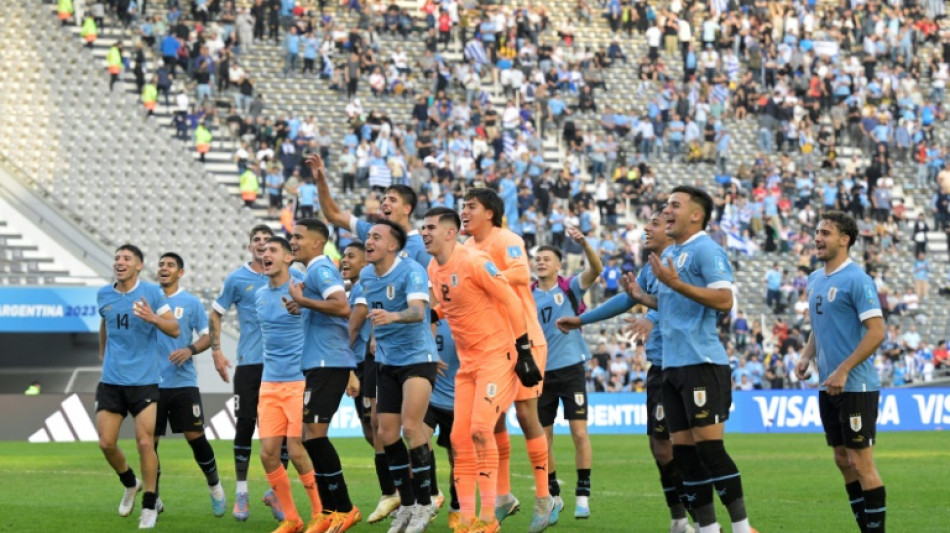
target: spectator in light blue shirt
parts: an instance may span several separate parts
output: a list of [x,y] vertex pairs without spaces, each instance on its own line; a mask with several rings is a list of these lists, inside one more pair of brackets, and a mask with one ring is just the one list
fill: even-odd
[[296,26],[292,26],[286,36],[284,40],[285,62],[283,72],[285,78],[291,73],[295,73],[299,56],[300,40],[300,36],[298,35]]
[[781,300],[781,287],[783,274],[780,266],[778,263],[774,263],[772,269],[767,272],[766,277],[766,289],[767,287],[766,303],[768,307],[775,311],[775,307]]

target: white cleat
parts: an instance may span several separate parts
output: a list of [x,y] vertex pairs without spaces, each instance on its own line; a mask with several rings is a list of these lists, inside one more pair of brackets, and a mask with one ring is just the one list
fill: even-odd
[[414,516],[415,505],[413,506],[400,506],[394,517],[390,527],[386,533],[406,533],[409,526]]
[[156,509],[142,509],[140,517],[139,525],[139,529],[153,529],[156,525],[157,519],[159,511]]
[[136,478],[136,485],[133,487],[125,488],[124,493],[119,505],[118,512],[120,516],[125,517],[129,516],[134,508],[137,494],[142,491],[143,487],[141,480]]
[[391,495],[382,495],[380,498],[375,510],[371,513],[367,519],[367,523],[376,523],[386,518],[395,512],[400,506],[400,499],[398,493],[395,493]]
[[669,532],[672,533],[695,533],[694,529],[689,523],[688,519],[684,518],[682,519],[676,519],[672,520]]
[[438,513],[438,507],[434,502],[429,505],[425,506],[418,504],[414,507],[412,517],[404,533],[421,533],[425,532],[429,525]]

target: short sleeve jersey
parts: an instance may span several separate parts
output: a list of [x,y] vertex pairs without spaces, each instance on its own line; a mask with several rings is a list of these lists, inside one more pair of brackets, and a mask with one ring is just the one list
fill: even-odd
[[373,265],[366,266],[360,273],[360,283],[368,310],[383,309],[390,312],[400,312],[407,309],[411,300],[421,300],[427,303],[422,321],[410,324],[394,323],[372,327],[376,340],[376,361],[386,365],[401,366],[431,362],[435,362],[439,359],[430,327],[428,277],[424,268],[413,260],[403,260],[397,257],[389,271],[380,276],[376,274]]
[[158,339],[159,331],[157,327],[135,316],[133,310],[133,304],[144,298],[155,314],[160,315],[167,313],[170,309],[164,294],[158,285],[139,280],[130,291],[124,293],[117,290],[114,285],[108,285],[98,290],[97,299],[99,314],[105,322],[107,335],[101,380],[102,383],[124,386],[138,386],[158,384],[160,380],[159,360],[161,356]]
[[431,396],[430,403],[436,407],[447,410],[452,410],[454,406],[455,390],[455,380],[460,364],[453,337],[446,319],[438,320],[435,340],[440,359],[448,367],[437,378]]
[[[648,338],[646,339],[644,348],[648,361],[655,365],[663,366],[663,333],[659,323],[659,313],[654,310],[650,310],[647,314],[646,318],[655,324]],[[654,295],[658,294],[660,284],[653,272],[651,266],[648,264],[639,271],[636,282],[646,294]]]
[[269,283],[258,289],[255,294],[255,306],[259,320],[263,350],[263,369],[262,382],[280,382],[299,381],[304,379],[301,364],[304,341],[303,315],[290,314],[285,305],[284,298],[289,299],[289,281],[277,287],[271,287]]
[[[351,349],[357,362],[361,362],[365,360],[367,345],[370,339],[371,331],[371,324],[367,318],[364,322],[357,336],[351,345]],[[349,294],[349,302],[352,308],[359,304],[366,306],[366,301],[363,295],[362,285],[358,281],[353,284]]]
[[[407,232],[407,239],[405,247],[399,252],[398,256],[402,259],[410,258],[414,260],[424,268],[428,266],[431,257],[425,250],[425,246],[418,230],[413,229]],[[367,241],[369,232],[374,223],[355,217],[351,217],[350,227],[350,231],[359,237],[363,242]]]
[[[587,344],[584,340],[580,330],[572,330],[565,334],[556,327],[556,321],[560,318],[573,317],[577,316],[567,295],[559,285],[555,284],[553,288],[546,291],[537,286],[533,290],[533,296],[537,306],[537,314],[547,342],[548,350],[548,358],[545,370],[555,370],[571,366],[590,359],[591,355]],[[578,301],[582,300],[586,292],[580,285],[579,276],[573,276],[569,282],[569,289]]]
[[195,333],[199,336],[209,333],[207,314],[199,299],[180,288],[176,293],[166,298],[174,317],[178,320],[180,331],[178,338],[169,337],[160,331],[158,332],[160,368],[161,379],[159,383],[160,388],[197,387],[197,375],[192,357],[181,365],[176,365],[169,360],[169,356],[173,351],[184,348],[193,342]]
[[491,295],[501,285],[506,285],[507,281],[499,275],[499,271],[487,254],[465,246],[456,246],[447,262],[440,266],[436,260],[430,263],[429,272],[435,294],[440,303],[440,308],[452,331],[460,361],[467,370],[477,366],[480,360],[495,357],[501,357],[512,352],[515,338],[507,318],[507,313],[499,312],[499,305]]
[[[246,264],[232,272],[226,279],[221,292],[211,307],[222,316],[234,305],[237,309],[240,333],[237,351],[237,365],[262,363],[263,351],[261,335],[261,328],[255,307],[256,291],[263,286],[268,284],[268,278],[262,273],[258,273],[251,269],[250,264]],[[299,281],[303,277],[301,272],[291,269],[291,275]]]
[[[870,318],[883,316],[874,282],[864,271],[849,259],[831,274],[826,274],[822,267],[809,276],[807,288],[809,307],[818,358],[819,380],[823,383],[838,366],[853,353],[867,330],[863,323]],[[875,391],[880,388],[880,380],[871,357],[865,360],[850,371],[843,391],[850,392]]]
[[[663,368],[705,364],[727,365],[728,359],[725,350],[719,340],[717,326],[717,311],[676,292],[663,283],[659,283],[658,294],[658,308],[663,339]],[[682,282],[695,286],[715,289],[733,289],[733,280],[731,268],[726,252],[704,232],[699,232],[683,244],[669,246],[662,255],[661,260],[665,266],[670,258]]]
[[[527,327],[529,338],[534,345],[546,345],[546,340],[537,315],[537,309],[530,285],[530,267],[523,239],[509,230],[497,227],[492,229],[490,235],[480,243],[476,242],[474,238],[470,238],[465,242],[465,246],[480,250],[488,254],[491,260],[504,275],[521,301]],[[513,280],[514,277],[523,278],[523,283]],[[517,273],[511,272],[514,268]]]
[[[302,361],[302,369],[307,370],[318,367],[341,368],[355,368],[355,359],[350,347],[348,323],[346,318],[330,316],[310,309],[302,309],[301,313],[305,330],[305,338]],[[305,298],[323,301],[338,292],[342,294],[345,290],[342,278],[334,263],[324,254],[311,260],[307,267],[303,294]]]

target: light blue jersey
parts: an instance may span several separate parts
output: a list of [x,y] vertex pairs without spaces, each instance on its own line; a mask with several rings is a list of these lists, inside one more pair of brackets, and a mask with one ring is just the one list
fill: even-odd
[[[371,324],[367,318],[364,322],[358,334],[350,347],[357,362],[362,362],[365,360],[367,347],[371,334]],[[358,300],[366,301],[362,297],[363,291],[362,286],[357,280],[353,285],[349,294],[349,302],[352,310],[355,306]]]
[[[539,321],[548,346],[548,357],[545,370],[555,370],[571,366],[589,360],[591,356],[588,346],[579,330],[572,330],[565,334],[556,327],[556,321],[560,318],[577,316],[573,308],[569,297],[559,285],[555,284],[553,288],[546,291],[537,286],[533,290],[533,295],[536,303]],[[569,282],[569,289],[579,303],[587,292],[580,287],[580,281],[578,276],[573,276]]]
[[[221,315],[225,315],[232,305],[237,307],[240,332],[237,351],[237,365],[262,364],[263,350],[261,336],[261,328],[255,306],[255,294],[258,289],[268,284],[268,278],[262,273],[258,273],[252,270],[249,263],[246,264],[232,272],[226,279],[221,292],[211,307]],[[299,282],[303,276],[301,272],[291,269],[291,275]]]
[[[867,319],[883,316],[874,282],[861,268],[849,259],[831,274],[826,274],[822,267],[809,275],[807,289],[809,305],[809,313],[812,318],[813,335],[818,359],[819,379],[822,384],[838,366],[853,353],[867,330],[862,323]],[[877,391],[880,387],[880,380],[873,363],[873,357],[869,357],[850,371],[844,388],[845,392]]]
[[[305,338],[302,362],[302,369],[307,370],[318,367],[337,368],[355,368],[356,361],[349,345],[348,319],[341,317],[334,317],[309,309],[301,309],[305,330]],[[326,255],[321,255],[308,263],[303,294],[305,298],[323,301],[336,292],[345,292],[342,277],[333,262]]]
[[290,300],[289,281],[277,287],[266,284],[255,292],[255,307],[260,324],[263,353],[263,369],[262,382],[277,382],[300,381],[304,379],[301,364],[305,336],[302,316],[289,313],[285,305],[284,298]]
[[186,347],[193,342],[194,335],[201,336],[208,333],[208,318],[206,312],[198,298],[180,288],[175,294],[167,297],[167,302],[174,316],[179,321],[180,334],[178,338],[172,338],[159,331],[158,336],[160,360],[160,388],[197,387],[197,376],[192,357],[185,362],[179,366],[169,361],[169,356],[172,352]]
[[394,323],[373,327],[376,343],[376,361],[385,365],[401,366],[438,361],[437,349],[430,329],[428,276],[425,268],[415,261],[403,260],[397,257],[389,271],[381,276],[376,275],[373,265],[367,265],[361,272],[359,281],[364,293],[356,302],[367,306],[369,310],[380,309],[397,313],[407,309],[409,300],[421,300],[426,302],[423,320],[417,323],[406,324]]
[[[667,368],[703,364],[728,365],[729,361],[724,348],[719,340],[717,325],[717,311],[674,291],[663,283],[659,283],[658,298],[659,323],[663,338],[663,367]],[[732,289],[733,278],[729,261],[725,251],[704,232],[699,232],[681,245],[674,244],[667,247],[661,258],[662,264],[667,265],[667,259],[671,259],[681,281],[694,286],[715,289]]]
[[437,328],[435,340],[440,360],[449,366],[437,378],[431,395],[430,402],[433,406],[446,410],[453,410],[454,404],[455,378],[459,368],[460,364],[454,341],[447,320],[443,319],[437,322]]
[[160,316],[171,310],[159,285],[139,280],[129,292],[123,293],[118,291],[114,285],[108,285],[98,290],[97,299],[99,313],[105,323],[107,336],[102,371],[101,382],[114,385],[129,386],[155,385],[160,382],[159,360],[161,357],[158,338],[160,332],[157,327],[135,316],[133,310],[133,304],[144,298],[155,314]]
[[[403,259],[410,258],[419,263],[424,269],[428,267],[431,257],[425,250],[425,245],[418,231],[415,229],[407,232],[407,239],[405,247],[398,253],[398,257]],[[353,234],[357,235],[359,239],[365,243],[368,239],[368,235],[370,230],[374,224],[370,222],[351,216],[350,230]]]
[[[662,368],[663,364],[663,336],[659,322],[659,313],[655,310],[650,309],[647,313],[645,318],[651,321],[654,326],[645,342],[644,347],[648,361]],[[660,284],[652,270],[651,265],[647,264],[639,271],[636,282],[646,294],[657,296]]]

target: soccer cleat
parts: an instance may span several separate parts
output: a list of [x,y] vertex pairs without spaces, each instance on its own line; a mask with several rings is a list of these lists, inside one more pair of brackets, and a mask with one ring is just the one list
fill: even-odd
[[371,513],[367,519],[367,523],[375,523],[384,519],[397,510],[400,506],[400,499],[397,492],[390,495],[382,495],[379,500],[376,509]]
[[163,503],[160,498],[156,499],[155,509],[158,514],[160,514],[164,512],[164,507]]
[[486,522],[478,520],[468,529],[469,533],[499,533],[501,530],[500,526],[500,522],[496,520],[490,522]]
[[510,493],[496,497],[495,510],[495,515],[498,523],[502,523],[506,518],[515,514],[520,510],[520,503],[514,495]]
[[293,522],[285,520],[280,522],[279,526],[271,533],[303,533],[304,529],[304,522],[300,520]]
[[[578,497],[576,502],[575,507],[574,515],[575,519],[588,519],[590,515],[589,501],[587,497]],[[563,509],[563,500],[561,503],[561,509]],[[553,526],[556,520],[551,523]],[[560,508],[555,511],[559,512]]]
[[311,519],[306,528],[304,533],[324,533],[330,530],[334,517],[334,513],[328,512],[322,512]]
[[406,528],[406,533],[423,533],[434,519],[438,512],[438,508],[434,503],[427,505],[414,505],[413,514],[409,524]]
[[210,495],[212,511],[215,517],[220,517],[225,514],[227,505],[226,494],[219,483],[215,486],[210,488]]
[[400,506],[396,513],[396,514],[387,533],[406,533],[408,527],[413,517],[414,506]]
[[565,505],[563,499],[559,496],[553,496],[555,507],[552,513],[552,517],[549,522],[549,526],[557,525],[559,518],[560,512],[564,509]]
[[339,512],[334,512],[332,522],[328,531],[330,533],[342,533],[348,530],[356,524],[360,522],[362,518],[360,511],[356,506],[353,506],[350,512],[345,513]]
[[129,516],[134,508],[137,493],[142,491],[143,487],[141,480],[136,478],[136,483],[134,487],[128,487],[124,489],[124,493],[119,505],[118,512],[120,516],[124,517]]
[[543,531],[550,525],[552,525],[551,519],[553,517],[556,523],[558,517],[555,511],[556,507],[553,497],[547,496],[548,497],[536,498],[532,518],[529,527],[529,533],[539,533]]
[[684,518],[682,519],[676,519],[672,520],[669,532],[672,533],[695,533],[694,528],[689,524],[688,519]]
[[145,509],[143,508],[141,512],[139,524],[139,529],[151,529],[155,527],[157,521],[158,511],[157,509]]
[[448,514],[448,528],[454,530],[458,528],[461,522],[461,514],[460,509],[450,508]]
[[233,517],[237,520],[242,522],[247,520],[249,516],[248,502],[249,498],[248,493],[244,492],[236,493],[235,501],[232,512]]
[[276,495],[272,489],[268,489],[263,496],[262,501],[266,506],[270,507],[273,517],[278,521],[284,521],[285,517],[278,499]]

